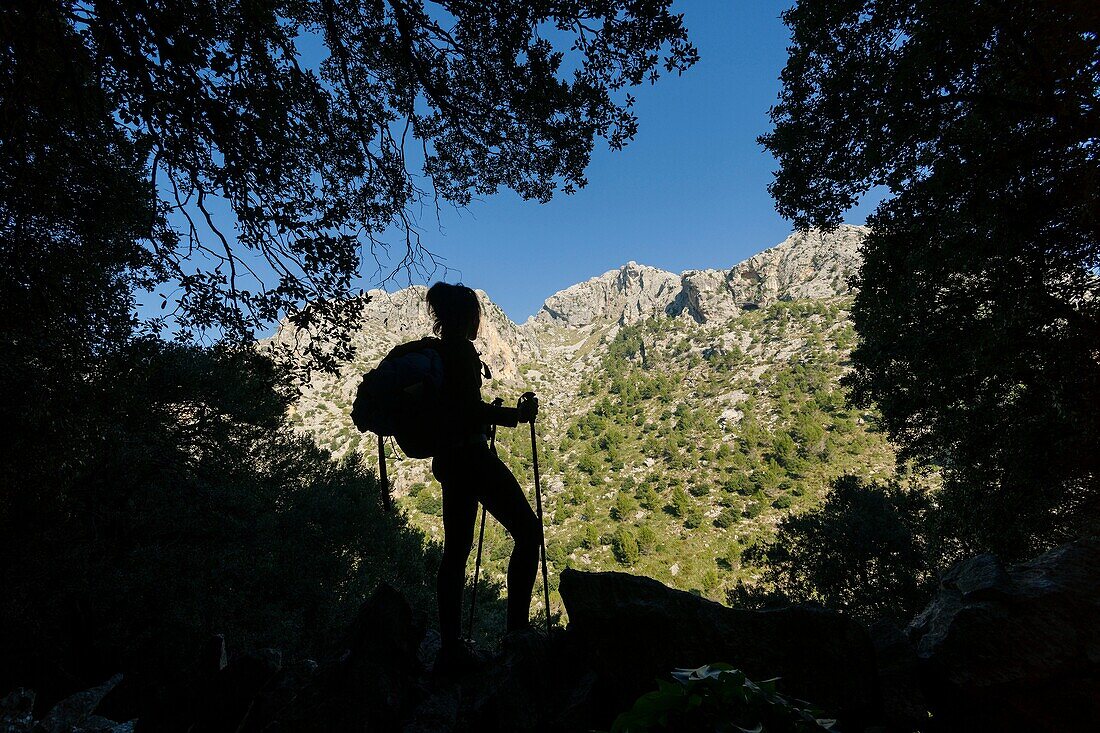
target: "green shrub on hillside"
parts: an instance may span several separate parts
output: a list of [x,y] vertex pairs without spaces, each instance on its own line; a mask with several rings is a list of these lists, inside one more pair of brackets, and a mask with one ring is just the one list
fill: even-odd
[[673,491],[671,499],[671,507],[675,516],[682,518],[686,518],[694,507],[694,503],[689,495],[684,491],[682,487],[678,486]]
[[435,491],[429,490],[423,490],[416,495],[415,504],[417,510],[425,514],[433,516],[442,516],[442,494]]
[[[545,487],[564,486],[543,495],[548,507],[547,537],[587,554],[590,568],[622,567],[613,551],[616,529],[632,527],[641,557],[632,567],[688,590],[709,587],[708,569],[718,573],[718,589],[760,572],[741,563],[740,551],[731,554],[729,533],[739,527],[765,540],[771,536],[774,519],[797,505],[802,512],[816,507],[830,481],[845,472],[891,467],[893,456],[882,435],[874,432],[869,416],[844,406],[845,389],[839,385],[844,354],[836,350],[832,335],[847,316],[845,300],[832,303],[794,301],[742,314],[726,325],[698,326],[660,317],[622,328],[608,343],[601,370],[585,377],[579,391],[587,408],[566,420],[559,439],[546,435],[541,456]],[[530,450],[523,431],[501,430],[501,448],[510,466],[529,474]],[[781,322],[789,338],[803,340],[794,356],[771,362],[773,350],[785,348],[777,329]],[[427,527],[439,528],[438,517],[413,510],[413,516]],[[675,563],[680,565],[677,575],[660,575]],[[732,347],[728,334],[737,331],[740,346]],[[680,561],[683,557],[701,558],[697,565]],[[633,527],[639,508],[648,514]],[[503,563],[491,572],[504,574]]]
[[626,521],[631,517],[638,507],[637,501],[626,491],[620,490],[617,494],[614,503],[610,512],[610,516],[617,521]]
[[613,553],[617,561],[622,565],[628,566],[634,564],[638,560],[640,552],[636,536],[631,528],[623,526],[619,526],[616,530],[611,543]]

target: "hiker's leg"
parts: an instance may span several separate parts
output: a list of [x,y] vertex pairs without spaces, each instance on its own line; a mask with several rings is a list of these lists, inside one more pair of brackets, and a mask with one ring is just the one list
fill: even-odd
[[507,608],[507,630],[511,631],[529,627],[529,614],[530,600],[537,572],[541,534],[541,527],[537,518],[516,479],[499,458],[490,453],[484,462],[484,473],[479,488],[479,497],[486,508],[506,529],[513,537],[515,544],[508,567],[507,584],[508,595]]
[[479,477],[471,471],[469,462],[458,459],[448,463],[446,472],[436,474],[443,487],[443,506],[444,546],[437,579],[437,596],[441,641],[446,647],[460,641],[462,598],[465,581],[466,564],[472,545],[477,512],[477,500],[471,485]]

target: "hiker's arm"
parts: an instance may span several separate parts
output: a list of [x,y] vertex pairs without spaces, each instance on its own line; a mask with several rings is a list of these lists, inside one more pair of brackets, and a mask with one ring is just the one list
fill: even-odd
[[479,421],[484,423],[509,427],[517,427],[519,415],[517,408],[491,404],[480,401],[477,408]]

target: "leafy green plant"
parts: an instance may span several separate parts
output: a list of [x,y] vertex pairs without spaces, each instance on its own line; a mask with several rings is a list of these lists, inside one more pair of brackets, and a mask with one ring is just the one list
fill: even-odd
[[652,553],[657,546],[658,540],[656,533],[650,525],[644,524],[638,530],[637,537],[637,541],[640,554],[645,555]]
[[721,528],[727,528],[737,523],[740,518],[740,511],[732,507],[727,507],[722,510],[714,521],[714,526]]
[[657,733],[665,731],[754,731],[760,733],[776,733],[832,730],[835,722],[808,703],[781,695],[776,690],[774,679],[756,683],[750,680],[740,671],[727,664],[713,664],[694,669],[677,669],[672,672],[673,681],[657,680],[658,690],[641,695],[630,710],[619,715],[612,725],[611,733]]

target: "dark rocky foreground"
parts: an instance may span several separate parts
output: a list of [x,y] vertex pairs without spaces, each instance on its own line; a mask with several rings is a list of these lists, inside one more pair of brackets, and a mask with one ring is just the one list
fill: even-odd
[[95,715],[96,708],[119,682],[119,677],[64,700],[36,723],[32,718],[33,694],[19,689],[0,702],[0,732],[249,731],[580,731],[609,728],[615,716],[672,669],[723,661],[736,665],[753,678],[780,677],[780,691],[809,701],[839,717],[838,730],[1100,730],[1100,539],[1067,544],[1028,562],[1006,567],[989,555],[959,563],[945,575],[935,599],[906,630],[879,624],[870,630],[838,613],[799,607],[762,611],[731,609],[643,578],[617,573],[563,572],[560,589],[571,619],[568,629],[549,638],[536,633],[508,639],[501,654],[483,660],[479,672],[458,683],[430,673],[438,640],[394,589],[382,585],[363,605],[339,659],[284,664],[277,651],[265,650],[225,661],[224,642],[215,638],[203,653],[206,682],[178,694],[174,703],[138,722],[117,723]]

